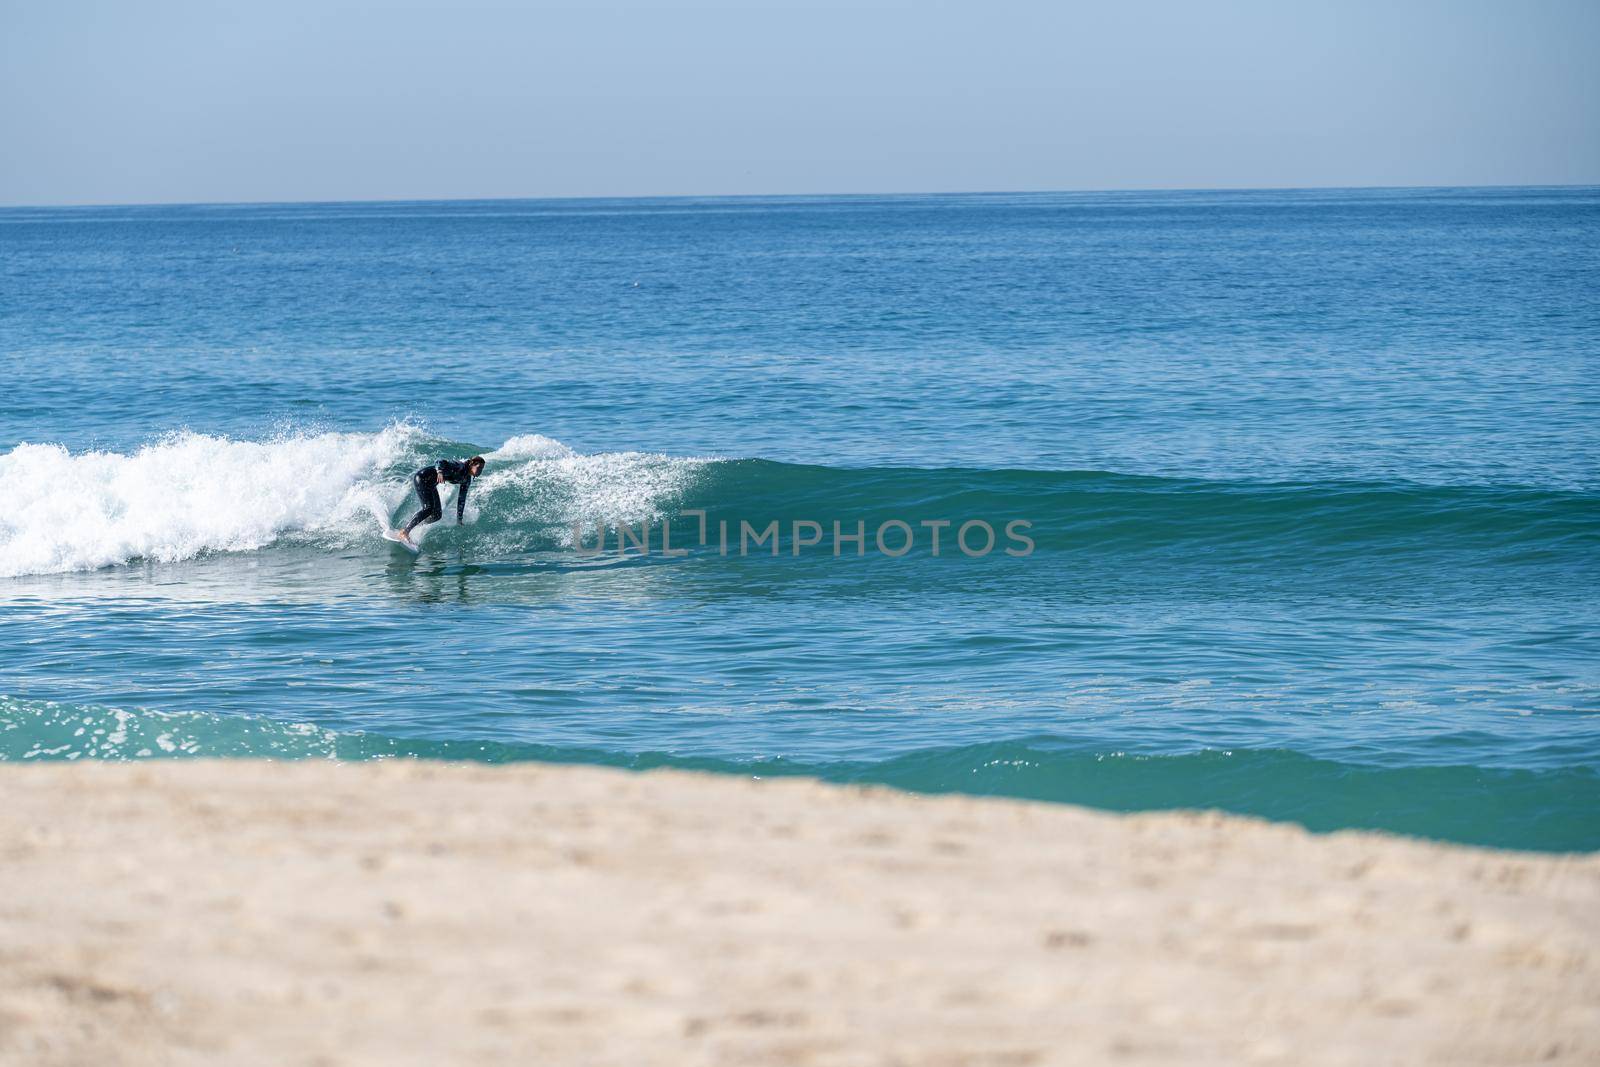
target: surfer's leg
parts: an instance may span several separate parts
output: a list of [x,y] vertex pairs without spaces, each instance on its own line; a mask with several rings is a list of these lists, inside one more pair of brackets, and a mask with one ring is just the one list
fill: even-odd
[[408,536],[413,528],[439,520],[442,515],[442,508],[437,483],[425,482],[420,474],[413,479],[418,497],[423,506],[408,522],[402,530],[402,534]]

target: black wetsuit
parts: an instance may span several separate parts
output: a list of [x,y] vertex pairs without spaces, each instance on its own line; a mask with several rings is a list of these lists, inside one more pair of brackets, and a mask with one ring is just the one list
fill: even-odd
[[412,528],[437,521],[442,515],[439,484],[446,482],[460,486],[457,501],[457,524],[461,523],[468,491],[473,477],[466,463],[445,459],[432,466],[420,469],[413,476],[413,483],[422,507],[407,523],[402,532],[408,536]]

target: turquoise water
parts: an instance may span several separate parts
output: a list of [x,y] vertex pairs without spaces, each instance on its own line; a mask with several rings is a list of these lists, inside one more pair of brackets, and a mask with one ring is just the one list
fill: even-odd
[[[1495,846],[1600,849],[1600,213],[1600,189],[1467,189],[190,207],[0,210],[0,348],[9,392],[0,414],[0,760],[229,756],[526,759],[782,774],[1085,803],[1116,809],[1215,807],[1331,829],[1362,826]],[[423,462],[477,452],[490,458],[462,526],[431,527],[416,558],[378,539],[380,525],[415,508],[405,477]]]

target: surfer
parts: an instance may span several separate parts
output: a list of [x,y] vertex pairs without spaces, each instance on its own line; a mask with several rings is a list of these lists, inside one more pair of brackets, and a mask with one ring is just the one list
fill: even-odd
[[400,531],[400,538],[409,543],[412,528],[438,521],[442,515],[439,487],[446,482],[460,486],[456,502],[457,525],[462,523],[466,499],[471,482],[484,470],[485,461],[482,456],[474,456],[463,462],[443,459],[431,466],[420,469],[413,476],[413,484],[422,507]]

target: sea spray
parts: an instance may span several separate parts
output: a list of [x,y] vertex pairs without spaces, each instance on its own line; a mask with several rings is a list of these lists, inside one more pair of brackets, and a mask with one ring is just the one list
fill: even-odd
[[[88,570],[140,560],[170,563],[213,552],[251,552],[285,539],[337,548],[368,541],[411,505],[408,473],[442,456],[471,453],[475,448],[433,438],[411,423],[396,423],[372,433],[299,432],[252,442],[190,432],[171,433],[129,454],[99,451],[73,452],[53,444],[23,444],[0,456],[0,481],[34,487],[37,493],[22,506],[0,514],[0,577]],[[488,455],[491,467],[470,496],[470,520],[491,509],[496,520],[480,548],[510,551],[575,522],[613,515],[629,522],[654,518],[688,486],[700,461],[639,453],[581,455],[549,438],[532,435],[513,438]]]
[[38,495],[0,519],[0,576],[92,569],[137,559],[172,562],[210,551],[247,551],[262,548],[287,531],[352,531],[359,525],[369,525],[388,503],[382,475],[400,459],[419,435],[413,427],[396,425],[374,434],[332,433],[287,435],[263,441],[241,441],[190,432],[170,434],[130,455],[95,451],[74,454],[57,445],[21,445],[0,457],[0,482],[38,486]]

